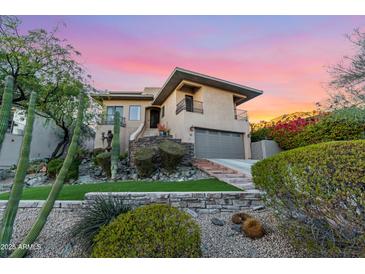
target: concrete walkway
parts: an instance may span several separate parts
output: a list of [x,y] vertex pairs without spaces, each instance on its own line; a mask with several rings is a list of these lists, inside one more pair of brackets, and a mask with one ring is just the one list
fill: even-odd
[[224,166],[242,173],[251,175],[251,167],[259,160],[252,160],[234,159],[207,159],[210,161]]

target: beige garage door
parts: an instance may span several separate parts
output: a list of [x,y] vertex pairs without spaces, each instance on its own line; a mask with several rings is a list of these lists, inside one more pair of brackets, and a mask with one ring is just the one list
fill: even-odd
[[215,158],[238,159],[244,159],[244,150],[243,135],[239,133],[220,131],[205,129],[195,128],[195,156],[198,158]]

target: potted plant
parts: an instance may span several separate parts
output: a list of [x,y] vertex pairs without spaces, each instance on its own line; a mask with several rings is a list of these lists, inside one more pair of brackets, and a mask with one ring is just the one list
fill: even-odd
[[159,123],[158,123],[157,127],[159,131],[159,136],[167,136],[169,135],[169,131],[170,131],[165,124]]

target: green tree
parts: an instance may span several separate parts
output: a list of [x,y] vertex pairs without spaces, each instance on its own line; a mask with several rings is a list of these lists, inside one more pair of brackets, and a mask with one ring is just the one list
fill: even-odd
[[[24,32],[20,32],[21,22],[17,17],[11,16],[0,16],[0,80],[4,79],[7,75],[11,75],[14,79],[14,88],[13,105],[26,107],[28,103],[31,90],[37,90],[38,94],[37,109],[37,114],[45,117],[48,121],[53,120],[63,133],[62,139],[52,153],[52,158],[61,157],[70,141],[70,132],[72,123],[76,113],[78,103],[78,98],[80,91],[88,91],[93,89],[89,83],[90,76],[86,74],[84,69],[77,61],[80,55],[76,49],[65,40],[59,39],[56,35],[58,30],[58,26],[49,32],[43,29],[37,29]],[[84,125],[88,124],[92,121],[95,112],[90,108],[92,101],[89,96],[89,106],[86,107],[87,112],[85,114]],[[0,93],[0,102],[3,96]]]
[[320,108],[331,109],[329,110],[351,107],[365,107],[365,33],[360,31],[359,29],[355,29],[353,33],[346,36],[355,49],[355,53],[351,56],[344,56],[338,64],[334,65],[329,68],[329,73],[332,78],[329,84],[329,98],[325,103],[316,103]]

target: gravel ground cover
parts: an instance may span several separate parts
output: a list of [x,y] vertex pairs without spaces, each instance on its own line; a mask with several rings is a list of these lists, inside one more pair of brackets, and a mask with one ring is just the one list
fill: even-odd
[[[260,220],[268,231],[267,235],[260,239],[252,240],[244,236],[243,234],[232,229],[232,224],[230,220],[232,213],[207,214],[199,215],[195,218],[202,228],[202,245],[203,257],[237,257],[241,258],[262,257],[303,257],[304,255],[294,250],[288,242],[285,236],[277,231],[277,224],[269,209],[257,212],[248,212]],[[46,225],[36,243],[34,249],[29,252],[28,257],[83,257],[87,256],[73,239],[70,234],[72,227],[82,214],[83,209],[54,209],[50,215]],[[31,209],[20,209],[17,216],[13,242],[16,244],[23,238],[36,218],[39,209]],[[214,225],[212,222],[213,217],[224,222],[223,226]],[[0,210],[1,217],[3,212]]]

